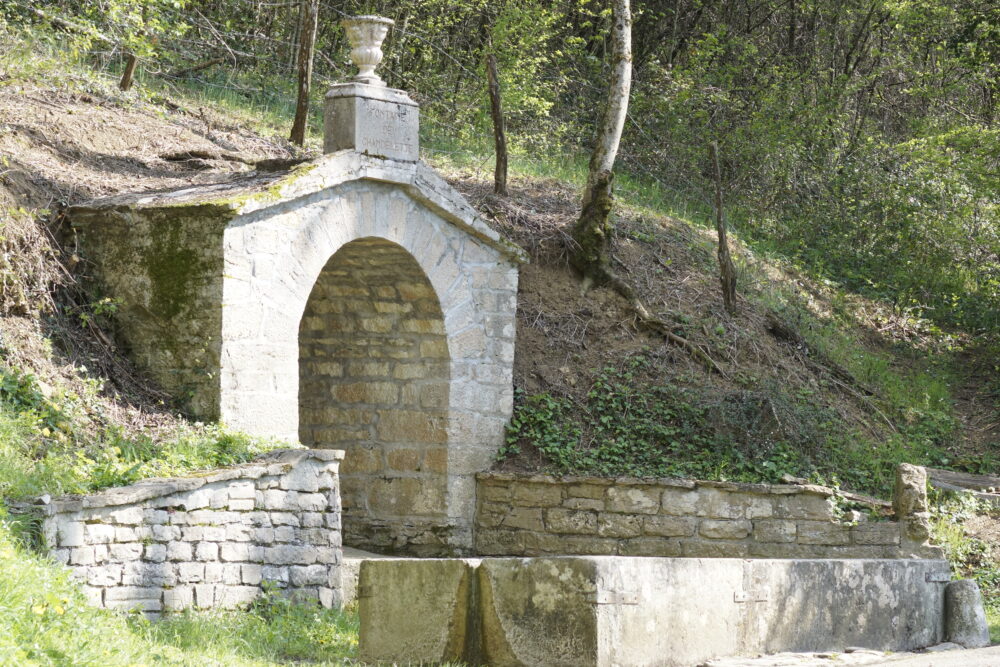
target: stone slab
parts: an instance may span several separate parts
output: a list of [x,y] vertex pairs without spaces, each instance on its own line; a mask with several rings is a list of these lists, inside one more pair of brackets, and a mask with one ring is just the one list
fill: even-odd
[[[836,650],[848,645],[900,652],[937,644],[943,639],[944,583],[951,574],[947,562],[934,560],[781,560],[593,557],[489,558],[480,560],[368,560],[361,566],[361,660],[408,661],[462,660],[470,664],[511,665],[657,665],[668,667],[694,664],[717,657]],[[469,633],[472,624],[479,624],[479,633]]]
[[360,617],[364,619],[359,640],[359,657],[362,662],[384,661],[389,663],[416,664],[458,661],[468,654],[467,645],[470,628],[470,598],[476,588],[474,581],[479,562],[475,559],[386,559],[363,561],[360,571],[358,594]]
[[365,560],[376,559],[389,559],[394,557],[345,546],[342,550],[342,560],[340,569],[342,602],[345,606],[357,600],[357,594],[359,582],[361,565]]

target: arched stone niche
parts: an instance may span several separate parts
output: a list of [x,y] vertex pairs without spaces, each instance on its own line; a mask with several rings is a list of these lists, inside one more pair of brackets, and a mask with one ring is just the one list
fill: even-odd
[[[511,412],[517,273],[523,252],[500,239],[444,181],[426,166],[364,155],[348,150],[326,155],[287,174],[168,193],[112,198],[76,208],[70,213],[98,279],[109,293],[121,299],[120,324],[135,359],[200,416],[257,435],[299,440],[310,446],[347,450],[341,469],[345,544],[384,551],[433,556],[471,550],[476,473],[488,468],[500,445]],[[180,283],[182,295],[170,290]]]

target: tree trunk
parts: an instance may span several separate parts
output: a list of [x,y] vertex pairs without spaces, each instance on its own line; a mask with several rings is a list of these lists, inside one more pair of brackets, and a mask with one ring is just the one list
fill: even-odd
[[495,162],[494,191],[497,195],[508,195],[507,184],[508,158],[506,137],[500,90],[495,56],[491,52],[487,59],[488,86],[491,104],[491,113],[494,133],[496,158]]
[[304,145],[308,117],[309,99],[313,66],[315,40],[318,23],[318,8],[319,0],[301,0],[300,11],[300,18],[298,62],[298,94],[295,115],[290,135],[290,141],[300,146]]
[[709,146],[715,184],[715,200],[716,226],[718,238],[718,248],[717,252],[720,268],[720,280],[724,305],[727,312],[734,314],[736,310],[736,273],[729,249],[727,231],[723,213],[721,172],[718,157],[718,148],[716,142],[712,142]]
[[119,84],[120,90],[127,91],[132,87],[134,75],[138,62],[138,60],[135,54],[130,51],[127,56],[126,66]]
[[573,237],[577,245],[572,257],[573,266],[588,278],[598,282],[606,282],[613,274],[610,269],[608,255],[612,226],[610,218],[613,202],[613,169],[627,113],[632,73],[630,0],[613,0],[613,22],[611,38],[612,62],[608,99],[590,162],[587,180],[583,195],[580,216],[573,229]]

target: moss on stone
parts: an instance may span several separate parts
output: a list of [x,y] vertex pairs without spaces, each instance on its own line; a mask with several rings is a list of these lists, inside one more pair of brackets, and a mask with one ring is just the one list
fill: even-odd
[[206,220],[204,207],[191,207],[183,212],[159,210],[151,214],[154,232],[151,236],[149,246],[144,253],[145,268],[150,281],[150,306],[155,313],[167,319],[171,319],[184,312],[192,301],[199,286],[203,284],[209,272],[218,269],[211,257],[218,253],[207,247],[213,238],[197,239],[190,236],[191,231],[205,227]]

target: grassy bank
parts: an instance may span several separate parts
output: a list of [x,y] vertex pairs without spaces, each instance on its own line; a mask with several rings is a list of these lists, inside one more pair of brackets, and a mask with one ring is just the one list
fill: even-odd
[[358,625],[356,613],[294,604],[276,596],[266,596],[245,612],[186,612],[152,624],[139,614],[127,615],[90,608],[65,570],[26,550],[12,537],[9,525],[0,520],[0,628],[0,665],[92,666],[96,667],[153,664],[197,667],[212,666],[258,667],[303,662],[327,665],[341,665],[356,652]]

